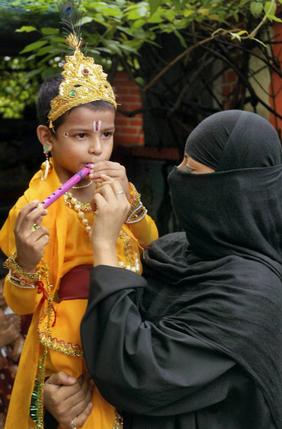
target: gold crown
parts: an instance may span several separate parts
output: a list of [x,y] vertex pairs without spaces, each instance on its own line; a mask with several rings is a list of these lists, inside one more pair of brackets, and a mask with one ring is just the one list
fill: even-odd
[[107,75],[103,71],[102,66],[95,63],[93,58],[84,56],[80,49],[81,41],[74,34],[70,34],[65,40],[74,50],[73,56],[66,56],[62,74],[63,80],[59,87],[59,94],[51,100],[51,108],[48,115],[49,123],[49,127],[53,129],[53,122],[69,110],[74,107],[91,102],[99,100],[108,102],[116,108],[117,106],[115,95],[111,86],[107,79]]

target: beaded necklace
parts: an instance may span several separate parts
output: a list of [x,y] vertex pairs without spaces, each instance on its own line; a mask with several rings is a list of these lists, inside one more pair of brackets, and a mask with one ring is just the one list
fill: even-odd
[[78,214],[78,218],[85,228],[88,235],[91,237],[91,227],[88,220],[85,215],[84,213],[93,211],[89,202],[85,203],[81,202],[76,198],[69,192],[64,193],[64,200],[66,205],[72,209]]

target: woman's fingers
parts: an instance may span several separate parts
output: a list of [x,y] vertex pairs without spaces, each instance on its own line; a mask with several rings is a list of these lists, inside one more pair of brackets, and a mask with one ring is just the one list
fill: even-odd
[[117,162],[107,161],[102,161],[93,165],[92,171],[89,176],[91,180],[98,181],[104,177],[105,175],[115,180],[118,180],[127,196],[129,196],[128,185],[128,180],[125,167]]
[[96,186],[96,193],[99,193],[105,197],[107,196],[110,197],[114,196],[117,197],[121,195],[127,196],[124,190],[120,181],[114,179],[104,174],[101,175],[102,181],[97,185]]
[[126,176],[126,170],[124,166],[116,162],[108,161],[102,161],[94,164],[91,170],[90,177],[92,179],[99,178],[102,173],[114,178]]
[[118,198],[122,198],[123,200],[127,199],[126,195],[123,189],[118,181],[112,181],[111,186],[113,190],[116,197]]
[[[83,425],[86,421],[91,412],[93,406],[94,405],[90,402],[84,410],[83,412],[75,416],[74,419],[71,420],[76,426],[78,428],[82,427]],[[70,422],[70,428],[72,427]]]

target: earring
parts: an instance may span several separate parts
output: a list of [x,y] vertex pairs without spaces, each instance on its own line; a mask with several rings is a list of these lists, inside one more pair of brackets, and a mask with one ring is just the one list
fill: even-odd
[[43,145],[43,152],[46,158],[44,164],[43,162],[43,166],[41,180],[46,180],[48,176],[50,168],[50,164],[49,157],[50,148],[51,148],[49,144],[45,144],[47,145]]

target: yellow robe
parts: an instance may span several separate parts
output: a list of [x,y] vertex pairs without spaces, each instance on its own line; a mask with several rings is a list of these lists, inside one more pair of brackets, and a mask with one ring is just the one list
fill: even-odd
[[[22,353],[12,394],[6,422],[5,429],[31,429],[36,427],[29,415],[31,397],[37,372],[40,353],[40,344],[38,330],[44,306],[39,305],[42,295],[35,289],[25,289],[14,286],[6,279],[4,287],[4,295],[8,305],[18,314],[33,314],[32,321],[27,335]],[[48,208],[48,213],[43,220],[44,226],[48,229],[50,236],[49,242],[45,249],[43,259],[49,270],[49,279],[52,286],[52,295],[59,288],[60,280],[69,270],[76,266],[93,263],[91,243],[84,227],[79,220],[76,212],[65,205],[64,198],[62,197]],[[53,169],[45,181],[41,181],[41,171],[37,172],[32,179],[27,190],[10,211],[8,218],[0,232],[0,248],[8,256],[15,252],[14,225],[18,214],[21,208],[31,201],[36,200],[41,201],[60,186],[59,179]],[[52,339],[62,346],[74,345],[80,347],[80,323],[85,311],[87,300],[81,299],[53,302],[57,320],[51,330]],[[135,224],[124,225],[122,229],[122,235],[117,244],[118,258],[127,265],[132,253],[139,255],[139,249],[146,246],[158,236],[156,226],[150,217],[146,216],[143,220]],[[82,429],[112,429],[114,424],[115,410],[95,389],[93,396],[93,406],[91,414]],[[76,377],[85,372],[83,358],[79,357],[69,356],[59,351],[49,350],[46,363],[46,376],[59,371],[64,371]]]

